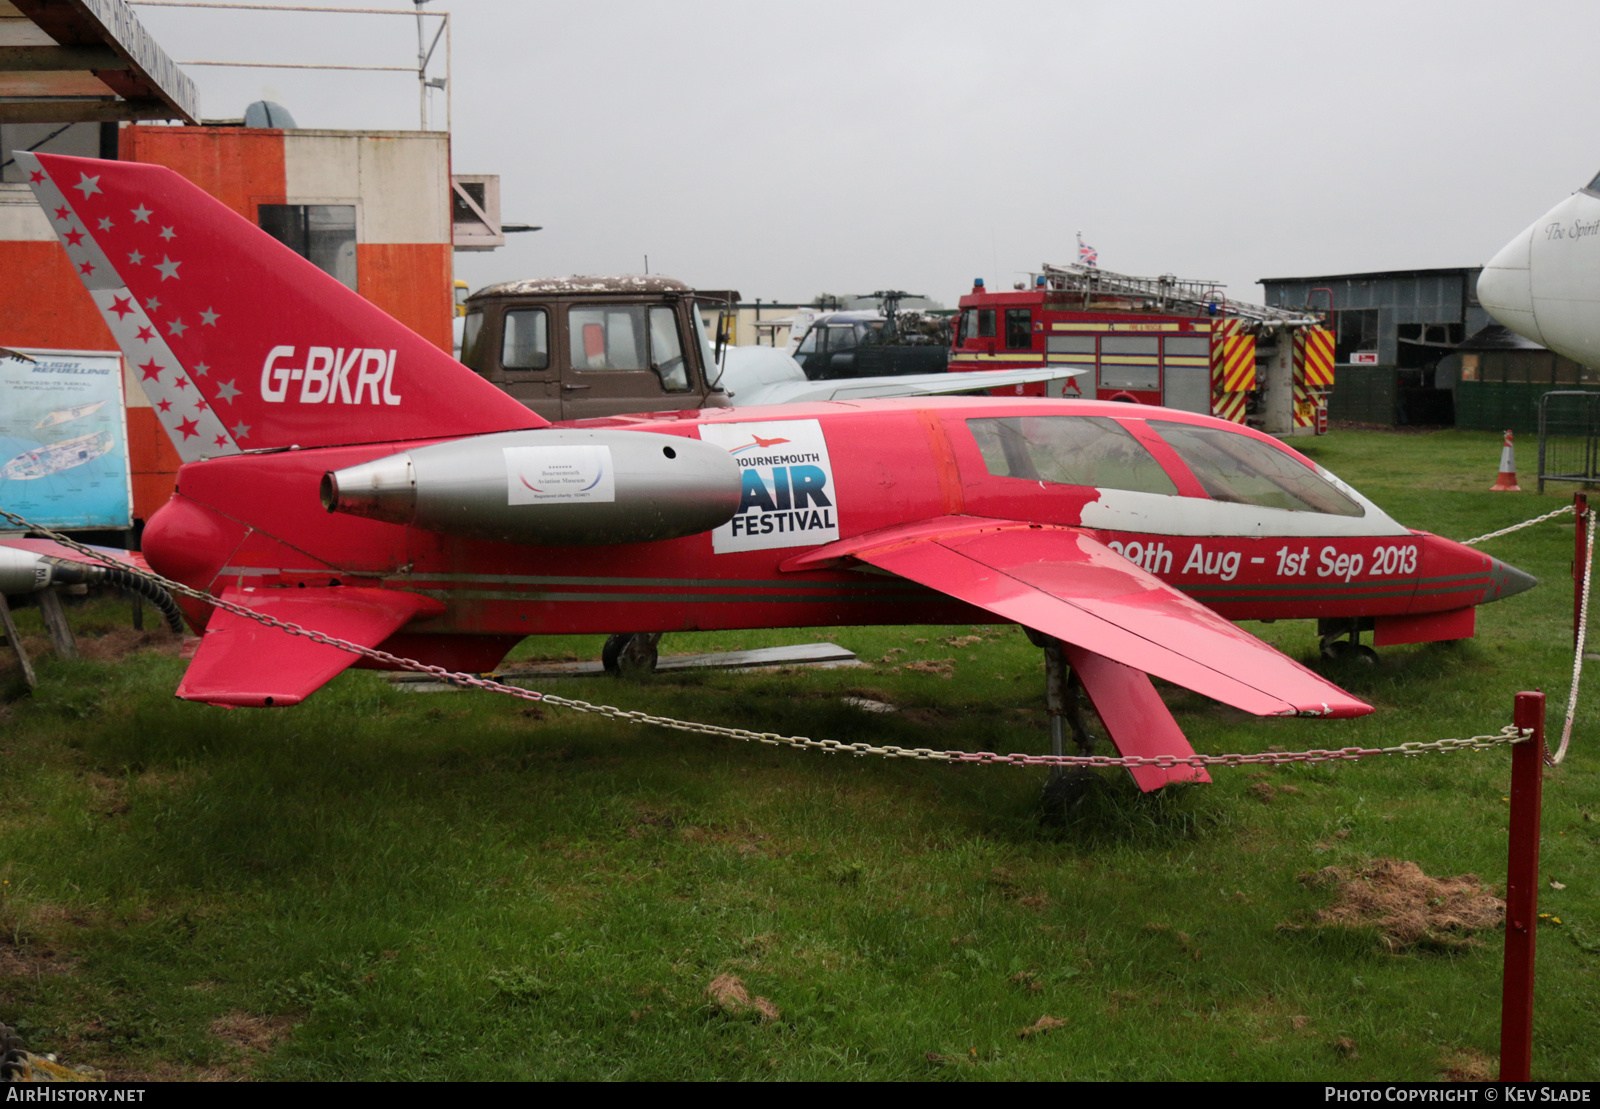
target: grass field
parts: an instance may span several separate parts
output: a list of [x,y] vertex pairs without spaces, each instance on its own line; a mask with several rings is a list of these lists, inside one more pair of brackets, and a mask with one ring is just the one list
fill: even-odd
[[[170,641],[135,647],[125,605],[100,600],[69,611],[86,649],[104,660],[40,661],[41,686],[29,697],[9,671],[0,727],[0,1016],[38,1049],[127,1078],[390,1079],[1067,1079],[1414,1080],[1495,1074],[1499,1032],[1501,932],[1447,934],[1397,946],[1378,928],[1319,925],[1334,888],[1302,879],[1324,869],[1400,859],[1437,878],[1473,873],[1503,892],[1509,751],[1214,771],[1215,784],[1140,795],[1121,772],[1103,771],[1062,825],[1041,819],[1042,771],[844,758],[612,723],[483,693],[406,694],[373,673],[349,672],[297,709],[229,712],[172,699],[183,665]],[[686,652],[834,639],[875,663],[870,669],[552,681],[549,691],[682,717],[841,740],[1003,751],[1047,750],[1041,657],[1017,628],[820,628],[670,636],[663,651]],[[1544,688],[1557,735],[1569,684],[1572,524],[1544,523],[1484,547],[1543,580],[1541,588],[1480,610],[1476,641],[1386,649],[1376,670],[1318,662],[1308,621],[1248,627],[1378,707],[1351,721],[1256,719],[1169,687],[1168,702],[1201,752],[1391,744],[1498,731],[1519,689]],[[1546,781],[1534,1077],[1600,1079],[1593,1029],[1600,990],[1600,784],[1595,769],[1596,685],[1580,707],[1571,758]],[[1407,524],[1459,539],[1557,508],[1570,493],[1491,495],[1497,435],[1336,431],[1307,451]],[[521,657],[596,656],[598,640],[529,640]],[[733,975],[768,1012],[707,994]],[[868,714],[845,697],[890,702],[896,713]],[[43,651],[36,609],[18,615]]]

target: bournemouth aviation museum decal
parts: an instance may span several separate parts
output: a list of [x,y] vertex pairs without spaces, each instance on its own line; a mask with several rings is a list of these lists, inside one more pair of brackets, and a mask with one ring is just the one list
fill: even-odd
[[703,441],[726,448],[740,469],[742,485],[740,508],[731,520],[712,531],[714,553],[722,553],[814,545],[840,538],[833,475],[827,445],[818,420],[702,424],[699,431]]
[[614,471],[608,446],[553,445],[503,448],[507,475],[507,504],[514,505],[565,502],[613,502],[615,498]]

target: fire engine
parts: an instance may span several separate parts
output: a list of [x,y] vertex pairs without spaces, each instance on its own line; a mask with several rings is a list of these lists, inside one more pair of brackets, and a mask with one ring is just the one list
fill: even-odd
[[[1080,265],[1061,267],[1045,264],[1029,283],[1010,291],[989,291],[980,278],[962,299],[949,368],[954,371],[1013,369],[1046,364],[1078,365],[1091,371],[1066,383],[1064,396],[1143,403],[1214,415],[1282,436],[1321,434],[1327,430],[1327,397],[1333,385],[1334,336],[1318,313],[1261,306],[1228,299],[1218,283],[1172,276],[1137,277]],[[1018,395],[1041,395],[1044,385],[1013,386]]]

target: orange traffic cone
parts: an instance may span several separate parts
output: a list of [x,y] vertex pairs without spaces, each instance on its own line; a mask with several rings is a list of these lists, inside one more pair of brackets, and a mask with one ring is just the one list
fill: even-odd
[[1490,491],[1522,491],[1517,483],[1512,430],[1507,430],[1504,434],[1504,441],[1497,479]]

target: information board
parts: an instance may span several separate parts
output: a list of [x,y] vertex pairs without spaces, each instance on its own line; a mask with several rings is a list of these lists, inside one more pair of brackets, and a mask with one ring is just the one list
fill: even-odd
[[[72,530],[131,528],[131,483],[120,355],[114,352],[31,350],[0,350],[0,506],[37,524]],[[8,521],[0,520],[0,530],[13,527]]]

